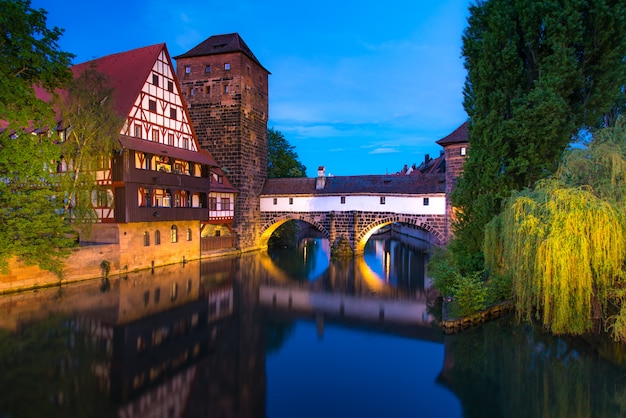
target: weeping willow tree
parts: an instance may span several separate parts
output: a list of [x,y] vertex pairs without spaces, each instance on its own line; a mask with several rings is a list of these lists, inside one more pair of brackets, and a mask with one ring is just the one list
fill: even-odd
[[538,182],[535,188],[517,193],[505,201],[504,211],[487,225],[484,246],[485,261],[490,274],[511,277],[517,311],[520,319],[541,321],[545,328],[557,334],[581,334],[592,330],[594,320],[607,320],[615,338],[626,341],[626,310],[622,310],[624,275],[624,262],[626,258],[626,220],[625,211],[626,135],[622,126],[599,131],[587,148],[569,151],[557,172],[552,178]]

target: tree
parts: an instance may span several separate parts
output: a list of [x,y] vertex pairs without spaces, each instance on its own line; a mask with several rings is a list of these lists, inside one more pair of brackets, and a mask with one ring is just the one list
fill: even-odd
[[289,144],[283,134],[279,131],[269,128],[268,133],[268,178],[281,178],[306,177],[306,168],[298,159],[298,154],[294,151],[295,147]]
[[62,32],[59,28],[47,29],[46,24],[46,11],[31,9],[29,1],[13,0],[0,0],[0,119],[2,123],[0,137],[0,270],[6,271],[8,259],[13,256],[18,256],[29,264],[38,264],[43,268],[60,273],[63,261],[74,241],[70,234],[69,226],[58,213],[63,209],[63,199],[56,199],[56,180],[52,174],[52,166],[58,158],[59,149],[54,142],[55,135],[29,133],[35,128],[42,128],[43,133],[56,126],[52,104],[38,98],[33,87],[52,97],[56,88],[64,86],[71,78],[69,66],[73,54],[58,51],[57,42]]
[[527,189],[506,200],[503,212],[487,224],[485,238],[486,265],[492,274],[507,276],[512,280],[517,312],[521,319],[531,320],[536,316],[546,329],[558,334],[581,334],[592,330],[594,320],[611,320],[614,338],[626,341],[626,310],[623,303],[626,296],[624,292],[626,245],[626,129],[618,126],[598,131],[589,147],[570,151],[553,177],[539,182],[533,190]]
[[450,247],[465,266],[472,271],[481,270],[484,225],[500,212],[502,202],[513,191],[531,187],[539,180],[553,173],[563,152],[581,130],[589,131],[614,122],[616,114],[623,104],[623,88],[626,84],[626,31],[626,4],[621,0],[575,0],[538,2],[533,0],[491,0],[478,2],[470,8],[469,25],[463,36],[463,54],[468,73],[464,90],[464,106],[469,116],[470,155],[453,195],[453,205],[459,209],[458,221],[455,227],[455,236]]
[[60,154],[67,169],[60,177],[59,192],[64,194],[64,215],[74,223],[89,226],[95,216],[92,205],[93,201],[110,204],[112,200],[108,190],[96,183],[96,175],[99,169],[107,168],[113,152],[120,148],[118,137],[124,119],[117,114],[113,107],[112,90],[109,86],[105,76],[90,67],[77,76],[70,84],[68,91],[60,105],[63,126],[66,127],[66,135],[60,146]]

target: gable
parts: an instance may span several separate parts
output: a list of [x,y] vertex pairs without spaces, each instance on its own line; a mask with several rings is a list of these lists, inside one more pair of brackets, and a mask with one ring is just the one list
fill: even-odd
[[141,87],[126,117],[126,121],[120,133],[129,136],[144,140],[197,152],[199,147],[191,125],[189,115],[182,99],[179,85],[176,79],[172,64],[167,51],[164,46],[145,78]]

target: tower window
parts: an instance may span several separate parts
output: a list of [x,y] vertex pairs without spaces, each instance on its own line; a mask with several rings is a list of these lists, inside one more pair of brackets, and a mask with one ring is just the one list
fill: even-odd
[[273,205],[277,205],[277,198],[273,198]]
[[383,196],[381,197],[380,198],[380,204],[383,205],[385,204],[385,197]]
[[289,204],[292,205],[293,203],[293,199],[291,196],[289,199]]
[[210,93],[210,86],[205,86],[205,94],[209,95]]
[[206,65],[205,68],[205,73],[209,73],[210,71],[210,65]]
[[346,200],[346,197],[345,196],[341,196],[340,201],[341,204],[345,204]]
[[230,86],[226,85],[224,87],[224,93],[229,93],[229,87]]
[[466,147],[461,147],[460,151],[460,155],[463,156],[467,155],[466,154]]
[[429,204],[429,199],[430,198],[426,197],[424,198],[423,199],[423,206],[428,206]]
[[224,69],[228,71],[232,68],[231,67],[230,63],[225,63],[224,65]]
[[190,74],[191,72],[191,67],[189,66],[185,66],[184,68],[185,74]]

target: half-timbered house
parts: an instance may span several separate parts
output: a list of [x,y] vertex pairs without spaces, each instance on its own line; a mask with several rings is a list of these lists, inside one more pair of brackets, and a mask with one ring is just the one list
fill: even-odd
[[72,67],[75,77],[90,68],[105,75],[113,91],[114,108],[124,119],[119,135],[120,151],[104,161],[97,174],[98,182],[108,188],[109,198],[94,199],[94,209],[98,216],[98,223],[92,227],[90,237],[80,237],[85,243],[117,243],[131,265],[144,265],[148,262],[162,264],[200,257],[200,239],[205,225],[223,225],[226,232],[233,219],[236,191],[230,184],[208,151],[200,149],[186,106],[180,93],[180,87],[165,43],[107,56]]

